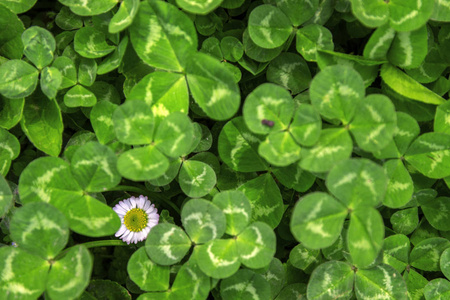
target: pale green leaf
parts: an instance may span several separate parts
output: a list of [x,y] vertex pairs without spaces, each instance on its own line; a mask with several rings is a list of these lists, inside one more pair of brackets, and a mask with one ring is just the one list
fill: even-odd
[[11,236],[15,243],[19,244],[21,248],[39,256],[45,260],[53,259],[67,244],[69,237],[69,224],[65,216],[57,209],[53,206],[49,204],[41,202],[34,202],[23,206],[15,212],[11,221],[10,226]]
[[38,70],[26,62],[21,60],[17,60],[13,59],[6,62],[0,65],[0,93],[5,97],[14,99],[23,98],[31,95],[36,88],[39,74]]
[[86,287],[88,286],[93,266],[93,259],[88,249],[82,245],[76,245],[68,251],[64,257],[52,263],[52,266],[48,275],[47,288],[47,292],[52,299],[75,299],[82,294]]
[[117,168],[121,175],[126,178],[137,181],[141,181],[155,179],[163,175],[169,167],[169,161],[155,146],[149,145],[144,147],[134,148],[123,153],[118,157]]

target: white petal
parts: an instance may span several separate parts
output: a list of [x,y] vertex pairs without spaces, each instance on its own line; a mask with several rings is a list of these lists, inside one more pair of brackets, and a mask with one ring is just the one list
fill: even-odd
[[146,199],[144,206],[143,205],[143,210],[147,211],[150,206],[151,206],[151,202],[147,200]]
[[135,233],[134,232],[130,232],[130,234],[128,234],[126,238],[128,243],[131,242],[134,237]]
[[116,237],[120,236],[125,233],[127,229],[125,225],[123,224],[122,224],[118,231],[117,231],[115,235]]
[[128,201],[124,200],[122,202],[121,200],[118,204],[126,211],[128,211],[130,208]]
[[152,204],[146,211],[147,214],[149,214],[153,213],[156,209],[154,206],[154,204]]
[[160,216],[156,213],[152,213],[148,215],[148,218],[151,220],[159,220]]
[[148,226],[152,228],[153,227],[157,225],[158,223],[158,221],[151,220],[148,222]]
[[118,205],[117,204],[114,208],[116,212],[126,214],[127,210],[122,207],[123,206]]

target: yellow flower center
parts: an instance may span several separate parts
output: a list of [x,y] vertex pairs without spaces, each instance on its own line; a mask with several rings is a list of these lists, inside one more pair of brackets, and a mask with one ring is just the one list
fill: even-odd
[[129,231],[135,232],[139,232],[143,230],[147,225],[148,221],[148,219],[147,215],[143,209],[138,208],[134,208],[130,210],[129,210],[124,217],[124,223],[126,227]]

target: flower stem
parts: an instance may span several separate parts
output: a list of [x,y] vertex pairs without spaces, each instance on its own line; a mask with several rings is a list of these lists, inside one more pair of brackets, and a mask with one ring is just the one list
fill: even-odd
[[84,243],[75,245],[64,250],[57,255],[54,260],[57,260],[63,257],[72,247],[80,245],[84,245],[86,248],[90,248],[108,246],[129,246],[129,245],[121,240],[100,240],[96,241],[88,242]]
[[127,191],[134,192],[142,194],[146,194],[149,192],[141,188],[134,186],[130,186],[120,185],[113,188],[108,189],[108,191]]

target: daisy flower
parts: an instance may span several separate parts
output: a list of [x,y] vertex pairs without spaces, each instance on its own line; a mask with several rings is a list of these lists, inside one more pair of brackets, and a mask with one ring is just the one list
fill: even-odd
[[154,204],[151,203],[146,196],[141,196],[137,197],[132,197],[121,201],[112,209],[117,213],[121,220],[121,226],[114,236],[119,237],[128,244],[135,243],[145,240],[152,227],[156,226],[159,221],[159,216]]

